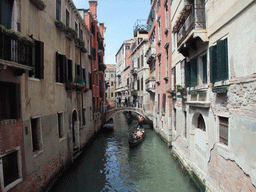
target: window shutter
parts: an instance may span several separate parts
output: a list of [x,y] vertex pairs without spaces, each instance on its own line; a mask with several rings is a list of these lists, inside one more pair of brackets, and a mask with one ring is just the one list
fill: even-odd
[[223,39],[225,40],[219,40],[217,43],[217,55],[218,55],[217,59],[218,67],[217,65],[218,71],[218,80],[227,80],[228,78],[228,52],[227,43],[227,39]]
[[66,81],[66,56],[64,55],[59,55],[60,59],[60,81],[61,83],[65,83]]
[[191,87],[191,80],[190,76],[191,76],[190,66],[190,62],[186,62],[185,67],[185,75],[186,87]]
[[211,47],[210,48],[210,79],[212,83],[213,81],[213,83],[217,81],[217,71],[218,73],[217,68],[217,47],[216,45]]
[[203,65],[203,83],[206,84],[207,82],[207,55],[205,55],[202,57]]
[[60,70],[59,72],[60,67],[59,54],[60,53],[56,52],[56,82],[60,82]]
[[72,66],[72,60],[68,59],[68,79],[71,83],[73,81],[73,77]]
[[40,41],[35,41],[35,78],[43,79],[44,77],[44,43]]
[[191,86],[193,87],[197,86],[197,59],[192,59],[191,62]]

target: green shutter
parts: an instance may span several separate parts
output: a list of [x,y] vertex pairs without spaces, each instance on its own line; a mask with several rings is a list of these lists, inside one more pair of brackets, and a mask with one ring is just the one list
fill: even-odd
[[193,87],[197,86],[197,59],[192,59],[191,62],[191,66],[190,64],[191,70],[190,69],[191,74],[191,87]]
[[203,65],[203,83],[206,84],[207,82],[207,55],[205,55],[202,57]]
[[72,67],[73,69],[72,64],[72,60],[68,60],[68,79],[71,83],[73,80],[73,72]]
[[216,45],[211,47],[210,48],[210,79],[212,83],[213,81],[213,83],[217,81],[217,76],[218,72],[217,67],[217,47]]
[[191,87],[191,80],[190,75],[191,77],[190,73],[191,75],[190,66],[190,62],[186,62],[185,69],[185,75],[186,87]]
[[217,52],[218,58],[217,56],[218,66],[218,80],[227,80],[228,78],[228,52],[227,43],[227,39],[223,39],[225,40],[219,40],[217,43]]

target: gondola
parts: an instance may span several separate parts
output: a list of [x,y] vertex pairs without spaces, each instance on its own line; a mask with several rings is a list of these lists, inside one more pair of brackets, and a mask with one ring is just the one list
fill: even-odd
[[110,118],[109,118],[103,126],[104,129],[107,130],[114,130],[114,121],[112,117]]
[[141,124],[139,123],[135,125],[131,134],[129,140],[130,147],[134,147],[141,143],[143,140],[145,136],[145,131]]
[[131,111],[124,111],[124,114],[126,118],[127,123],[131,123],[133,119],[133,117],[131,113]]

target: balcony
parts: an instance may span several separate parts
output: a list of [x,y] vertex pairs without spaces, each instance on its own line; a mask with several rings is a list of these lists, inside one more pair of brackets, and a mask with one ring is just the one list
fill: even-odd
[[180,53],[182,54],[186,57],[190,56],[188,55],[189,49],[194,51],[197,50],[196,43],[197,41],[201,41],[205,42],[208,41],[206,26],[205,17],[205,8],[203,4],[194,4],[196,5],[189,4],[184,7],[179,16],[173,29],[173,33],[177,33],[177,46]]
[[140,20],[138,19],[133,28],[134,30],[134,37],[137,37],[137,34],[138,32],[142,34],[146,34],[148,33],[147,30],[147,25],[146,20]]
[[99,72],[105,73],[104,72],[106,68],[106,65],[103,63],[99,63]]
[[146,91],[148,92],[155,93],[155,85],[156,81],[155,78],[150,78],[145,81],[146,85]]
[[104,47],[102,42],[100,41],[98,41],[98,52],[100,56],[104,56]]
[[156,56],[156,48],[154,47],[149,47],[145,55],[146,55],[146,60],[148,65],[149,64],[150,65],[155,58]]
[[14,39],[11,35],[3,34],[5,33],[0,33],[0,64],[11,67],[15,68],[18,73],[17,69],[22,71],[25,72],[24,70],[29,70],[33,69],[32,64],[32,51],[33,43],[30,39],[22,38],[17,39],[17,38]]
[[133,75],[137,75],[137,68],[133,68],[132,70],[131,68],[131,74]]

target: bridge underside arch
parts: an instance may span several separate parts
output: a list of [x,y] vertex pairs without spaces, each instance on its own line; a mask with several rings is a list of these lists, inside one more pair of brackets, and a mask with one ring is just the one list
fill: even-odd
[[134,108],[124,108],[120,109],[117,109],[111,110],[106,113],[106,120],[107,120],[113,116],[114,115],[118,113],[126,111],[130,111],[135,113],[144,117],[144,119],[148,119],[144,114],[142,110]]

